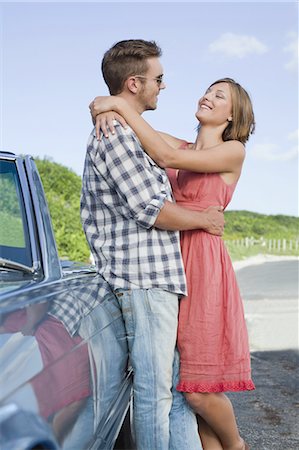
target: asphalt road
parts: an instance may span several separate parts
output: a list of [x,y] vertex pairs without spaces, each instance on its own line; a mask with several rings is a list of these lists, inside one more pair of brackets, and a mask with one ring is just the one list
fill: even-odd
[[286,261],[265,262],[261,264],[256,264],[235,270],[243,301],[251,351],[262,351],[299,349],[299,337],[298,333],[299,317],[298,288],[299,261],[294,259]]
[[299,450],[299,388],[298,384],[299,376],[298,366],[299,360],[297,351],[293,350],[282,350],[284,351],[252,352],[252,374],[256,387],[255,391],[240,393],[230,393],[229,397],[233,404],[241,434],[249,444],[251,450]]
[[242,268],[236,271],[238,282],[242,296],[244,300],[256,300],[269,299],[279,300],[298,299],[298,278],[299,274],[298,270],[299,262],[298,260],[284,260],[280,261],[265,262],[261,264],[253,265]]
[[252,374],[256,387],[255,391],[229,394],[234,406],[241,433],[250,446],[250,450],[299,450],[299,364],[298,341],[298,261],[288,261],[266,262],[262,264],[245,267],[236,271],[238,282],[243,299],[252,355]]

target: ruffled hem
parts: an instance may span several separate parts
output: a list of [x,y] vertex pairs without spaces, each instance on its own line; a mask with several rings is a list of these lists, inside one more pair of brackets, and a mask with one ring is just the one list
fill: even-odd
[[203,383],[185,382],[181,382],[177,385],[176,389],[181,392],[196,393],[196,392],[209,393],[215,393],[229,391],[235,392],[240,391],[255,390],[255,386],[252,380],[248,380],[246,381],[231,381],[212,383]]

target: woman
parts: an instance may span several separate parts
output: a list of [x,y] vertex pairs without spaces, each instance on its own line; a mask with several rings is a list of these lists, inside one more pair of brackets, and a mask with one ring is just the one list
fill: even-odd
[[[181,358],[180,379],[177,389],[184,392],[190,405],[199,416],[201,441],[205,450],[227,449],[233,450],[249,448],[239,434],[232,406],[224,392],[250,390],[255,388],[251,378],[249,345],[243,307],[231,261],[222,239],[201,230],[181,232],[181,247],[187,277],[188,297],[183,298],[180,303],[178,334],[178,346]],[[136,133],[147,153],[162,167],[167,168],[176,202],[188,208],[202,210],[214,204],[220,204],[226,208],[230,201],[240,176],[245,154],[245,144],[255,127],[251,101],[247,93],[240,85],[230,78],[223,78],[213,83],[199,101],[196,114],[199,124],[196,141],[192,143],[153,130],[147,122],[127,104],[123,97],[98,97],[94,105],[97,113],[115,112],[109,114],[101,114],[96,116],[96,126],[108,137],[108,131],[114,132],[112,119],[118,119],[125,127],[127,122]]]

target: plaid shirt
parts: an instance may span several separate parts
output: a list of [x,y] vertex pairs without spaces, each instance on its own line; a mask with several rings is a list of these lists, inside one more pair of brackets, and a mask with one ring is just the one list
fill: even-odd
[[93,131],[89,138],[84,170],[81,203],[81,216],[83,227],[99,272],[113,289],[119,288],[132,289],[158,287],[174,293],[186,295],[186,282],[180,250],[179,232],[160,230],[153,226],[166,199],[172,201],[171,189],[166,173],[144,152],[136,135],[131,128],[124,129],[119,123],[115,122],[115,135],[110,135],[108,139],[104,137],[98,142]]
[[89,275],[83,276],[77,279],[66,279],[67,288],[66,286],[63,290],[60,284],[58,293],[51,302],[51,305],[48,313],[63,323],[70,335],[75,335],[79,328],[82,319],[92,311],[108,294],[112,294],[109,284],[98,274],[91,278]]

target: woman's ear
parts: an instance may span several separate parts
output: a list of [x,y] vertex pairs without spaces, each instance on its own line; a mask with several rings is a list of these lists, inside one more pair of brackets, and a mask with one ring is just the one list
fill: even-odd
[[230,116],[227,120],[228,122],[232,122],[232,116]]

